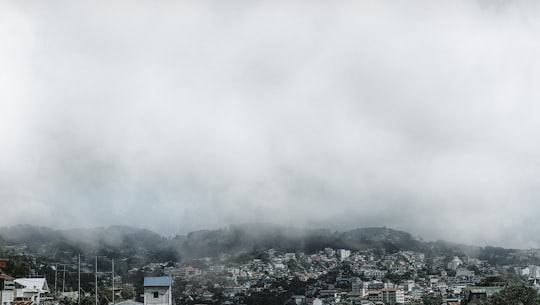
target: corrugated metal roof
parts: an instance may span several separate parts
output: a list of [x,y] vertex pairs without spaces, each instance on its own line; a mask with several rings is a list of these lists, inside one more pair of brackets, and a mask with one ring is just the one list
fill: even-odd
[[116,305],[143,305],[143,303],[138,302],[130,300],[126,301],[124,301],[122,302],[116,303]]
[[23,286],[28,289],[35,289],[41,292],[48,292],[48,288],[47,283],[45,278],[22,278],[18,279],[15,279],[14,282]]
[[144,286],[147,287],[168,287],[172,285],[172,278],[167,276],[163,277],[145,277],[144,280]]

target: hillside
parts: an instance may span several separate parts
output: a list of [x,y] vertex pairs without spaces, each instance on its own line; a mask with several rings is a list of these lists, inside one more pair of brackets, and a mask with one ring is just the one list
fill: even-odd
[[275,249],[293,252],[297,251],[312,253],[326,248],[358,250],[375,249],[391,253],[403,250],[421,252],[431,255],[450,255],[476,257],[489,260],[506,261],[517,250],[489,247],[480,247],[442,241],[427,242],[416,239],[409,233],[384,227],[361,228],[345,232],[339,232],[326,229],[304,229],[266,224],[241,224],[215,230],[203,230],[192,232],[184,236],[177,236],[171,239],[167,239],[152,231],[124,226],[114,226],[105,228],[58,230],[27,225],[0,228],[0,239],[6,245],[26,245],[29,252],[56,261],[68,260],[79,254],[88,257],[103,255],[112,258],[128,258],[131,263],[137,265],[152,262],[177,261],[198,257],[217,256],[222,253],[237,254],[257,250]]

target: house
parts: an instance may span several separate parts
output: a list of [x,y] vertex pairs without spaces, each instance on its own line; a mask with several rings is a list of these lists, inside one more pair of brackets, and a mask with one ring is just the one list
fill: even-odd
[[14,280],[15,285],[14,296],[14,302],[31,302],[34,304],[40,304],[45,299],[46,295],[50,293],[47,282],[45,278],[23,278]]
[[363,271],[364,277],[368,278],[372,278],[381,279],[386,277],[387,272],[386,270],[372,269],[368,269]]
[[201,269],[190,266],[188,266],[182,269],[184,277],[189,278],[202,275],[202,271]]
[[465,304],[474,305],[478,303],[483,300],[485,300],[492,295],[499,292],[503,288],[501,287],[482,287],[476,286],[474,287],[469,287],[465,288],[464,293],[465,297],[464,298],[464,302]]
[[213,297],[214,299],[215,294],[209,291],[206,290],[202,293],[201,298],[202,300],[206,302],[207,301],[212,301]]
[[172,305],[172,278],[167,276],[162,277],[144,277],[144,305]]
[[2,273],[0,273],[0,305],[9,305],[14,299],[13,300],[15,285],[14,280],[15,279],[10,276],[6,274]]
[[292,301],[291,303],[295,305],[306,305],[307,303],[306,297],[303,295],[293,295],[290,300]]
[[442,304],[443,305],[461,305],[461,300],[459,299],[445,299]]

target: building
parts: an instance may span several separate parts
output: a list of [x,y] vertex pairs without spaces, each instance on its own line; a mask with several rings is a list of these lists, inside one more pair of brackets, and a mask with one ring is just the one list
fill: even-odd
[[172,305],[172,278],[167,276],[162,277],[144,277],[144,305]]
[[375,303],[377,302],[381,302],[383,301],[382,292],[380,291],[369,291],[367,295],[367,299],[371,302]]
[[302,295],[293,295],[291,298],[292,304],[297,305],[306,305],[307,303],[306,297]]
[[15,285],[14,296],[13,295],[14,301],[28,301],[34,304],[40,304],[50,292],[48,286],[47,282],[45,278],[22,278],[20,279],[15,279],[14,281]]
[[466,287],[464,290],[464,303],[470,305],[475,305],[481,301],[485,300],[494,294],[499,292],[503,288],[501,287],[482,287],[476,286],[474,287]]
[[351,255],[351,251],[346,249],[340,249],[339,252],[339,256],[341,260],[343,260],[349,258]]
[[396,288],[385,288],[381,290],[382,297],[382,301],[386,304],[392,305],[399,304],[403,304],[405,301],[404,295],[404,291],[400,289]]
[[364,277],[368,278],[381,279],[385,278],[387,274],[387,271],[385,270],[373,269],[368,269],[363,271]]
[[14,278],[13,278],[6,274],[0,273],[0,305],[10,305],[13,300],[15,287]]
[[195,268],[191,266],[188,266],[182,269],[184,277],[189,278],[202,275],[202,270],[198,268]]
[[454,257],[452,261],[448,263],[447,267],[450,269],[455,270],[460,267],[463,263],[458,257]]
[[351,283],[351,294],[361,296],[363,296],[362,287],[363,289],[363,284],[361,280],[357,278],[355,279],[353,279]]
[[377,303],[383,303],[389,305],[404,304],[405,302],[404,291],[400,289],[396,288],[383,288],[382,290],[374,291],[369,291],[367,297],[370,302]]

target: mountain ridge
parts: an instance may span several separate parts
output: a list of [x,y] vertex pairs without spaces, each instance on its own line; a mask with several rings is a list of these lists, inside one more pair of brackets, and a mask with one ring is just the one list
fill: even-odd
[[[327,248],[358,250],[377,249],[390,253],[401,251],[409,251],[422,252],[431,255],[443,254],[448,255],[495,258],[512,253],[515,249],[507,249],[499,247],[484,247],[444,241],[424,241],[407,232],[384,227],[365,227],[342,232],[328,229],[305,229],[266,223],[244,223],[211,230],[200,230],[191,232],[185,235],[177,235],[169,239],[150,230],[127,226],[117,226],[55,230],[50,228],[30,225],[19,225],[8,227],[0,227],[0,243],[12,245],[23,244],[36,253],[53,255],[55,259],[62,255],[68,256],[78,252],[89,256],[105,254],[113,257],[142,256],[147,261],[168,260],[177,261],[199,257],[218,256],[224,253],[234,255],[258,249],[279,249],[284,251],[312,253]],[[484,249],[490,249],[490,254],[483,253]]]

